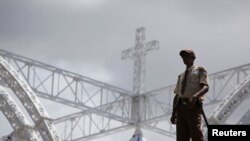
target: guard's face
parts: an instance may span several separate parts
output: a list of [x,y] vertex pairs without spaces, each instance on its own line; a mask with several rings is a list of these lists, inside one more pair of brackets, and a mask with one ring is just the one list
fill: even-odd
[[194,57],[189,55],[190,54],[183,54],[182,57],[183,61],[185,65],[192,65],[194,61]]

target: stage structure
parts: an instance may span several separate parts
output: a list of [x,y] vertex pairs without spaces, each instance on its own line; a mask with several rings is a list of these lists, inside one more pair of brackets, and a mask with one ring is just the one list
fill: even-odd
[[[131,141],[136,140],[143,140],[142,133],[142,129],[149,130],[166,136],[175,138],[175,127],[170,124],[169,119],[171,115],[174,85],[172,85],[150,91],[144,91],[145,67],[145,57],[146,53],[159,48],[159,41],[145,42],[145,28],[141,27],[136,30],[136,42],[135,47],[126,50],[122,52],[122,59],[130,58],[134,59],[133,91],[127,90],[105,83],[65,70],[31,59],[2,50],[0,50],[0,78],[0,108],[13,130],[13,131],[0,139],[5,141],[10,140],[15,140],[15,138],[43,141],[54,141],[58,140],[67,141],[81,141],[93,139],[131,129],[135,129],[134,135],[131,135]],[[246,64],[215,73],[209,75],[210,89],[205,101],[204,105],[211,124],[222,124],[226,123],[237,124],[250,124],[250,108],[246,109],[249,105],[249,101],[250,85],[250,81],[249,77],[250,71],[250,64]],[[62,116],[56,116],[56,111],[49,115],[44,107],[39,100],[43,99],[55,103],[65,108],[71,108],[73,112],[66,113]],[[242,114],[236,116],[240,119],[233,123],[230,119],[239,106],[245,107]]]

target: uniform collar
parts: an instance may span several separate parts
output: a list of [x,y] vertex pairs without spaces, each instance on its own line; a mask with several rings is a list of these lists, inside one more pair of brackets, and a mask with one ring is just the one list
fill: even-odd
[[187,68],[188,71],[192,70],[195,66],[195,65],[190,66],[192,67]]

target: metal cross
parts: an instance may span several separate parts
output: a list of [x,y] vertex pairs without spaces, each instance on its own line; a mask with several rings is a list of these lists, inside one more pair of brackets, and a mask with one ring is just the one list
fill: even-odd
[[133,86],[133,92],[138,95],[143,92],[144,92],[145,88],[144,86],[145,78],[145,57],[147,52],[154,50],[159,49],[159,41],[155,40],[148,42],[145,41],[145,28],[143,27],[136,29],[136,40],[135,47],[122,51],[122,52],[121,56],[122,60],[129,58],[134,59],[134,67]]

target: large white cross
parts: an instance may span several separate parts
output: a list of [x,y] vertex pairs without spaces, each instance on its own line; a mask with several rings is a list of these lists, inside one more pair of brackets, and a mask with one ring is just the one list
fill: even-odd
[[143,27],[136,29],[136,40],[135,47],[122,51],[122,53],[121,55],[123,60],[129,58],[134,59],[134,67],[133,86],[133,91],[134,93],[139,95],[140,93],[144,92],[145,88],[144,86],[145,78],[145,57],[147,52],[154,50],[159,49],[159,41],[155,40],[148,42],[145,41],[145,28]]

